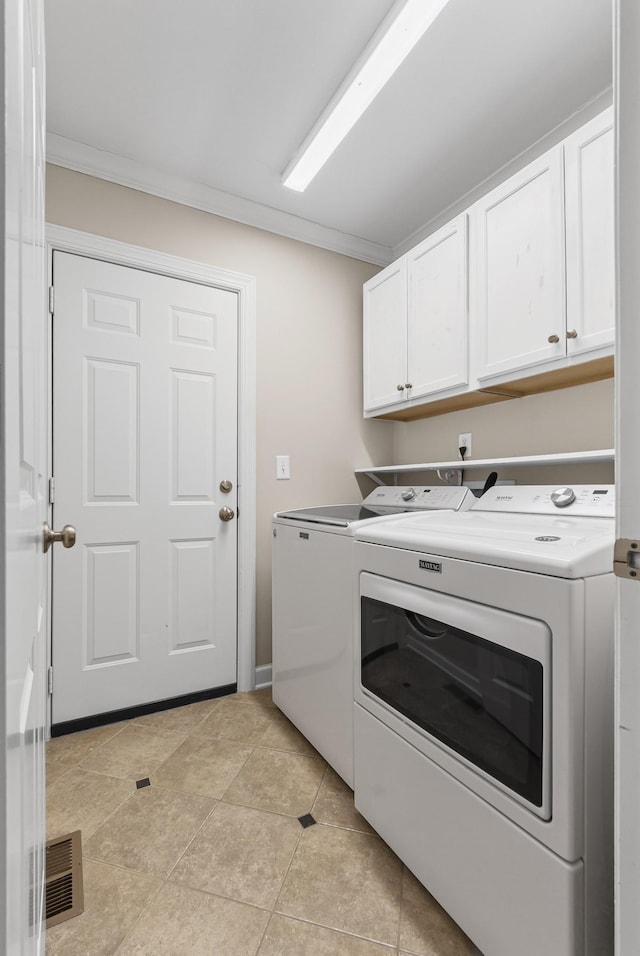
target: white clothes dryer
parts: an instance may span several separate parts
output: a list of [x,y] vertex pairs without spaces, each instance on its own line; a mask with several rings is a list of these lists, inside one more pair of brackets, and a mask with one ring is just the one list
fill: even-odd
[[583,485],[572,488],[533,487],[493,488],[463,514],[414,515],[402,522],[359,529],[354,548],[357,579],[354,733],[356,807],[487,956],[604,956],[613,952],[613,820],[614,486]]
[[404,518],[417,511],[461,510],[469,508],[476,499],[468,488],[457,486],[379,486],[359,504],[341,504],[306,508],[276,514],[273,518],[272,585],[273,633],[272,680],[274,702],[349,785],[353,788],[353,649],[354,639],[353,594],[354,582],[352,562],[354,536],[359,529]]

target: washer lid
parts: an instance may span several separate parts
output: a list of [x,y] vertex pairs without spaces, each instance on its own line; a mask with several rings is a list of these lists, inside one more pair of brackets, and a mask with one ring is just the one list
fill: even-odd
[[[479,563],[568,578],[580,578],[612,572],[615,522],[612,518],[586,518],[565,516],[561,514],[545,515],[481,512],[473,510],[465,512],[448,512],[412,515],[398,522],[381,523],[369,529],[364,525],[356,534],[357,540],[393,548],[462,559]],[[393,557],[390,553],[389,562],[391,572]]]
[[301,521],[336,527],[346,528],[354,522],[367,520],[385,515],[404,514],[409,509],[400,506],[388,507],[365,506],[364,504],[341,504],[335,505],[305,508],[287,512],[276,513],[275,518],[296,521]]
[[361,504],[341,504],[311,507],[276,513],[273,518],[313,523],[329,527],[346,529],[354,523],[387,516],[402,515],[408,512],[448,509],[468,509],[476,499],[467,487],[435,486],[380,486],[370,493]]

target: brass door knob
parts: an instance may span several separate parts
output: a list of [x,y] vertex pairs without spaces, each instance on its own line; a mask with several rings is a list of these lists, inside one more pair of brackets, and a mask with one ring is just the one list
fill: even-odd
[[70,525],[65,525],[61,531],[57,532],[52,530],[46,521],[43,527],[43,552],[47,553],[51,545],[57,542],[61,542],[64,548],[70,548],[74,546],[76,542],[76,529]]
[[559,342],[559,337],[557,334],[553,334],[548,337],[548,342],[551,344],[555,344]]
[[233,487],[233,485],[231,481],[225,479],[221,481],[219,485],[220,491],[226,494],[230,493]]
[[219,516],[221,520],[226,522],[231,521],[235,517],[235,513],[233,509],[227,506],[223,506],[219,512]]

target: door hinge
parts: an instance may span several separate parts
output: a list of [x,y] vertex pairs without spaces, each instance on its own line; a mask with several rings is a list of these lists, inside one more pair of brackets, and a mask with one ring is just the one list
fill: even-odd
[[49,665],[47,675],[47,684],[48,694],[50,697],[53,693],[53,667]]
[[50,476],[49,483],[49,503],[52,504],[55,502],[55,478]]
[[622,538],[615,541],[614,550],[614,558],[613,569],[616,576],[623,578],[640,580],[640,540],[632,539]]
[[54,312],[54,299],[55,301],[54,287],[52,284],[49,288],[49,311],[52,315]]

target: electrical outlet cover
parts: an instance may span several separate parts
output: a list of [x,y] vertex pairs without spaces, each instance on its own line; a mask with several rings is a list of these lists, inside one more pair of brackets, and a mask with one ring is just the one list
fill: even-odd
[[472,433],[462,433],[458,435],[458,448],[466,447],[465,458],[470,458],[472,451]]

